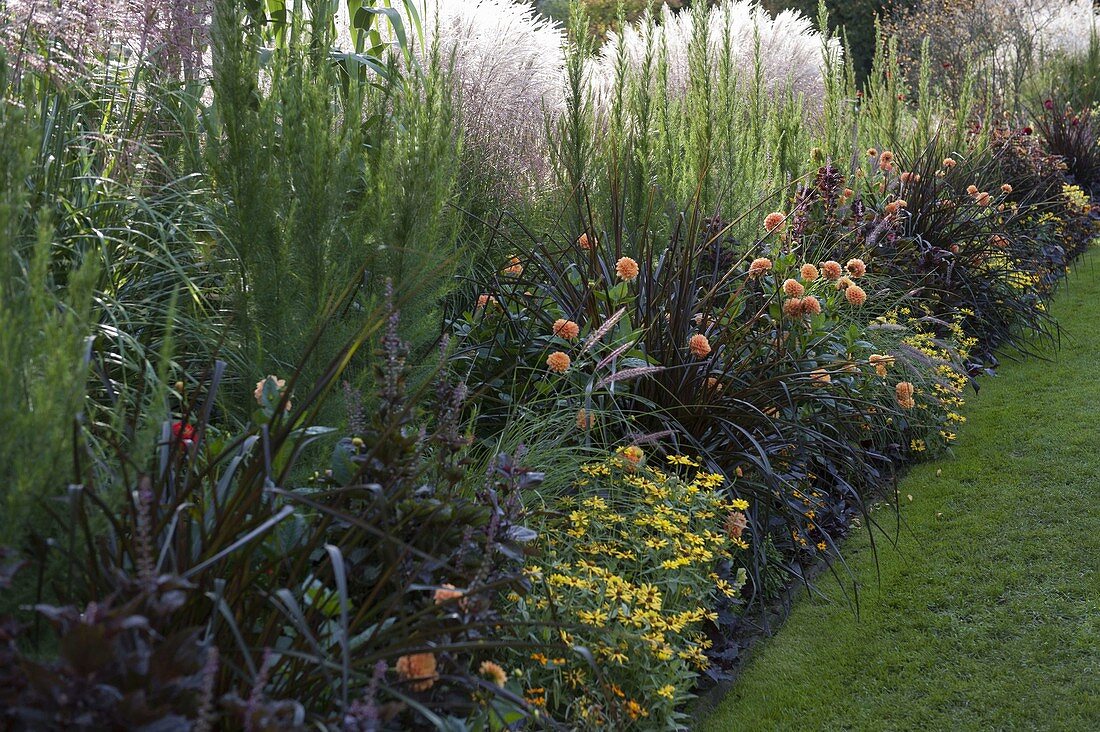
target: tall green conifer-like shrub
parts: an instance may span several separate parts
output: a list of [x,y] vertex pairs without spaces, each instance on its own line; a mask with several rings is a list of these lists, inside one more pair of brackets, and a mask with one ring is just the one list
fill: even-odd
[[[35,499],[42,497],[46,487],[64,485],[74,425],[81,411],[87,371],[85,357],[93,290],[99,270],[93,257],[78,258],[62,274],[50,269],[55,227],[49,209],[34,205],[26,181],[33,173],[36,150],[41,141],[37,133],[39,112],[32,108],[21,108],[6,99],[0,102],[0,238],[4,241],[0,259],[0,395],[0,541],[17,541]],[[8,76],[5,61],[0,55],[0,88],[7,88]]]
[[[217,4],[213,25],[214,102],[209,121],[209,167],[221,205],[225,251],[232,256],[229,274],[235,326],[258,377],[294,364],[303,352],[306,335],[317,330],[324,307],[362,266],[366,273],[353,304],[324,329],[328,340],[315,355],[321,364],[354,328],[358,316],[379,302],[382,281],[391,278],[399,291],[414,274],[433,273],[413,306],[405,309],[404,329],[415,344],[425,345],[438,333],[438,305],[453,285],[458,257],[457,218],[450,207],[460,151],[455,142],[453,102],[445,95],[446,62],[434,53],[426,64],[413,63],[405,44],[359,53],[333,51],[334,15],[329,3],[310,3],[307,14],[285,16],[273,49],[240,2],[227,1]],[[368,14],[376,22],[398,22],[396,15]]]

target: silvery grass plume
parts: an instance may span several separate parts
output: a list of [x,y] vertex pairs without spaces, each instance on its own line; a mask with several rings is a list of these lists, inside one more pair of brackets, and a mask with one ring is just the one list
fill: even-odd
[[[1058,54],[1074,56],[1088,52],[1091,38],[1097,24],[1098,16],[1092,0],[984,0],[987,4],[998,7],[1003,14],[1012,19],[1030,36],[1040,58]],[[1009,43],[1001,50],[1008,55],[1017,50]]]
[[[452,85],[460,107],[466,176],[489,188],[493,194],[510,201],[523,196],[548,178],[549,170],[545,115],[557,116],[564,107],[564,61],[562,28],[555,22],[540,16],[531,5],[504,0],[427,0],[420,7],[425,39],[415,50],[421,62],[426,65],[436,43],[444,64],[453,64]],[[408,29],[408,14],[399,2],[392,3],[403,17]]]
[[83,67],[109,56],[129,62],[153,62],[170,77],[194,78],[201,66],[203,49],[207,41],[212,0],[8,0],[0,4],[0,41],[12,66],[40,71],[55,70],[62,72]]
[[[826,41],[810,19],[795,10],[784,10],[773,17],[754,0],[727,0],[711,8],[706,15],[709,63],[715,74],[727,50],[733,56],[731,68],[740,69],[744,76],[742,83],[753,83],[758,64],[764,87],[773,92],[789,88],[809,100],[820,99],[824,94],[823,71],[823,48]],[[674,98],[682,97],[688,88],[690,49],[695,33],[695,14],[688,12],[674,13],[665,5],[659,17],[629,26],[619,34],[611,34],[595,62],[592,84],[597,98],[606,100],[615,83],[618,56],[625,56],[628,76],[637,78],[652,72],[653,48],[667,55],[667,92]],[[831,39],[828,52],[839,55],[841,51],[839,41]]]

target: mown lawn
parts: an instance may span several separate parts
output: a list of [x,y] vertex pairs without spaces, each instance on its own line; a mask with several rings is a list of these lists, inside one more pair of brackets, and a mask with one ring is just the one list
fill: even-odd
[[818,584],[833,600],[803,599],[775,637],[765,642],[727,698],[700,728],[704,730],[1001,730],[1005,729],[1100,730],[1100,337],[1100,254],[1087,255],[1052,308],[1064,329],[1061,350],[1049,361],[1034,359],[1004,365],[998,377],[981,379],[981,394],[972,397],[954,456],[916,467],[902,482],[903,524],[896,549],[878,540],[878,571],[865,533],[849,541],[844,548],[859,586],[859,618],[826,574]]

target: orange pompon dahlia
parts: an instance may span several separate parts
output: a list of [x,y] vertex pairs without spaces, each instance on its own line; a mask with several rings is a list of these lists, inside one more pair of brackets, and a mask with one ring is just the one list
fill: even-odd
[[887,368],[894,360],[893,356],[885,355],[872,354],[867,361],[875,368],[877,374],[881,377],[885,377],[887,374]]
[[1001,185],[1001,189],[1002,193],[1006,194],[1010,194],[1013,192],[1013,188],[1010,184],[1006,183]]
[[740,539],[744,531],[748,525],[747,517],[742,511],[733,511],[727,515],[724,524],[725,530],[730,539]]
[[640,270],[637,262],[633,259],[629,257],[621,257],[616,264],[616,273],[619,278],[625,281],[633,281],[638,275]]
[[463,598],[465,593],[463,591],[456,589],[454,585],[450,584],[443,584],[433,592],[433,596],[434,604],[439,605],[455,600]]
[[846,268],[850,276],[854,278],[859,278],[865,275],[867,269],[865,264],[862,259],[854,258],[847,261]]
[[895,157],[893,152],[887,150],[883,150],[879,157],[879,167],[881,170],[888,171],[892,170]]
[[975,198],[977,204],[982,207],[986,207],[990,205],[991,201],[991,195],[987,192],[980,192]]
[[617,453],[633,465],[637,465],[641,463],[645,456],[641,448],[636,445],[629,445],[631,446],[622,447],[618,449]]
[[907,207],[907,200],[899,199],[886,204],[883,211],[888,215],[892,215]]
[[788,317],[794,319],[802,318],[803,312],[803,300],[799,298],[791,298],[783,302],[783,313]]
[[596,243],[594,237],[590,238],[587,232],[581,234],[576,243],[583,250],[591,250]]
[[915,386],[910,382],[904,381],[898,383],[895,390],[896,400],[899,406],[905,409],[911,409],[915,407],[915,401],[914,397],[915,391]]
[[550,371],[561,374],[566,372],[569,368],[571,364],[571,359],[566,353],[559,351],[555,351],[548,356],[546,362]]
[[552,329],[553,335],[568,340],[572,340],[578,337],[579,333],[579,325],[575,322],[567,319],[559,318],[553,324]]
[[281,393],[285,389],[286,383],[285,379],[280,379],[274,375],[270,375],[260,380],[256,384],[254,392],[254,397],[258,403],[263,403],[263,394],[265,385],[269,382],[272,382],[277,390]]
[[967,187],[966,191],[969,195],[973,196],[977,194],[979,190],[976,185],[972,184]]
[[504,268],[503,273],[507,275],[517,277],[523,275],[524,268],[520,260],[517,256],[512,256],[508,266]]
[[845,289],[845,297],[849,303],[856,306],[860,306],[864,304],[867,298],[865,291],[857,285],[854,284]]
[[751,277],[759,276],[771,270],[773,265],[770,259],[764,257],[760,257],[753,260],[749,266],[748,275]]
[[878,152],[875,148],[871,147],[873,148],[868,148],[867,153],[868,157],[869,157],[873,158],[878,157]]
[[825,369],[819,368],[810,372],[811,380],[818,386],[823,386],[831,382],[831,376]]
[[800,297],[804,294],[805,290],[804,286],[795,279],[788,279],[784,281],[782,288],[784,293],[789,297]]
[[950,157],[946,157],[942,162],[942,166],[947,169],[953,168],[957,165],[957,161]]
[[847,276],[841,276],[836,282],[835,286],[837,290],[844,290],[854,285],[853,281]]
[[843,275],[843,267],[836,261],[829,260],[823,263],[821,271],[827,280],[837,280]]
[[476,309],[481,310],[485,310],[490,308],[494,308],[499,304],[494,296],[487,294],[480,294],[477,300]]
[[764,220],[764,228],[766,232],[770,233],[782,226],[786,218],[784,214],[780,212],[772,212],[767,215]]
[[822,308],[818,299],[812,295],[802,298],[801,305],[801,310],[804,315],[817,315],[822,312]]
[[690,337],[689,344],[689,349],[692,355],[698,358],[704,358],[711,353],[711,346],[708,339],[705,335],[696,333]]
[[497,686],[503,687],[507,680],[507,674],[501,666],[491,661],[483,661],[479,667],[479,674]]
[[416,692],[426,691],[432,687],[438,678],[436,658],[431,652],[425,652],[401,656],[397,661],[395,667],[400,680],[409,682],[409,688]]
[[920,182],[921,177],[918,173],[912,172],[904,172],[899,175],[902,184],[915,184]]
[[817,267],[809,263],[801,265],[800,272],[800,278],[809,283],[815,281],[819,278],[819,271]]

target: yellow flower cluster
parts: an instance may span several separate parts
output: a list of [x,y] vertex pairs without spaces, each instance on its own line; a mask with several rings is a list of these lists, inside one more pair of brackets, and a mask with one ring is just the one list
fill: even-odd
[[[664,718],[687,696],[695,669],[706,668],[709,642],[701,627],[704,622],[718,620],[713,604],[720,598],[738,599],[747,578],[743,568],[734,577],[719,575],[721,565],[748,546],[746,533],[733,537],[723,528],[730,513],[749,509],[747,500],[725,498],[725,476],[705,470],[697,458],[679,455],[667,457],[668,469],[654,468],[655,460],[637,466],[621,454],[584,466],[577,487],[581,495],[561,499],[557,511],[540,536],[544,551],[526,570],[533,589],[526,597],[512,597],[521,616],[565,625],[561,640],[588,648],[612,685],[588,686],[588,662],[582,658],[560,659],[562,663],[542,664],[528,671],[530,684],[545,689],[546,705],[575,718],[571,721],[587,728],[597,717],[607,724],[648,715]],[[690,472],[685,478],[675,474],[681,470]]]

